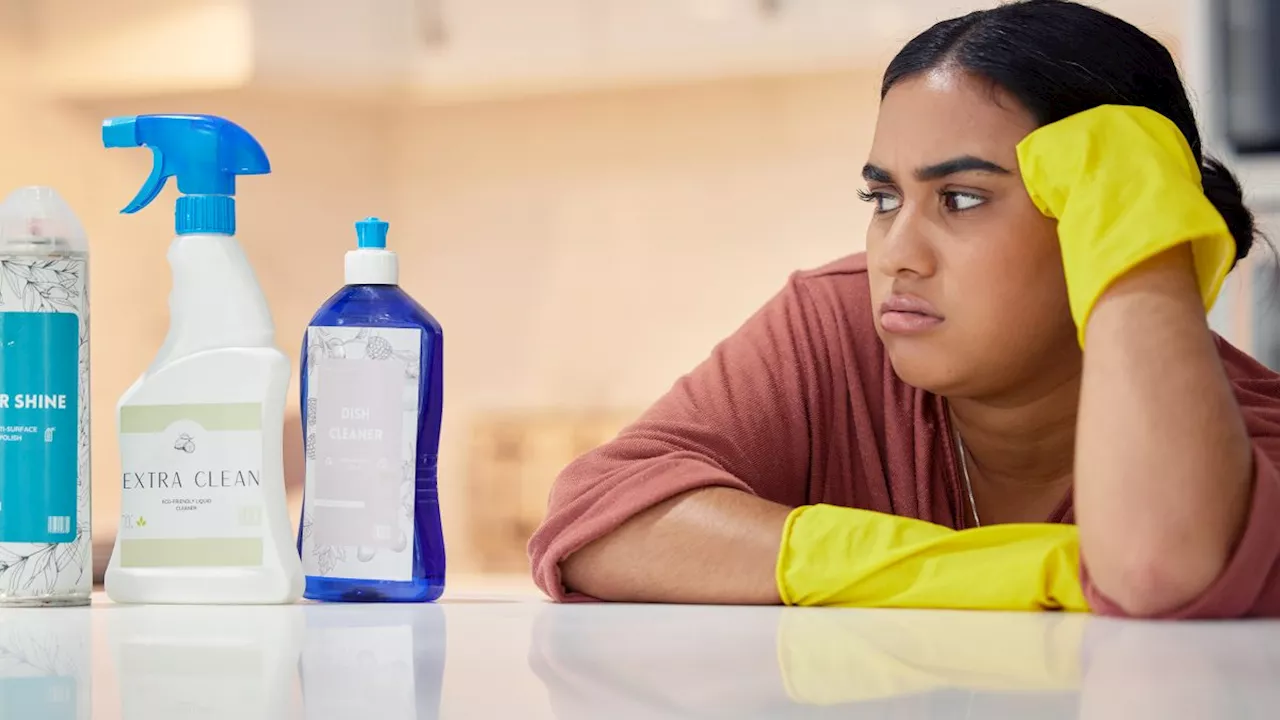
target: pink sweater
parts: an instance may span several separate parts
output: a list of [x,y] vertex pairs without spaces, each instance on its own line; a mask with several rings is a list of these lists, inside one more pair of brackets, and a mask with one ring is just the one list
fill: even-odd
[[[874,329],[865,258],[860,253],[814,271],[796,273],[786,287],[616,439],[580,458],[563,471],[552,489],[547,517],[528,544],[537,585],[558,601],[589,599],[565,592],[558,564],[576,550],[653,505],[690,489],[714,486],[732,487],[787,506],[824,503],[861,508],[925,520],[955,528],[962,526],[961,482],[944,399],[905,384],[894,372]],[[1219,338],[1221,359],[1232,382],[1254,446],[1255,477],[1247,529],[1220,579],[1199,598],[1171,617],[1280,616],[1280,444],[1280,377]],[[1083,567],[1086,594],[1095,612],[1120,615],[1120,609],[1092,587]],[[1070,497],[1045,521],[1073,522]]]

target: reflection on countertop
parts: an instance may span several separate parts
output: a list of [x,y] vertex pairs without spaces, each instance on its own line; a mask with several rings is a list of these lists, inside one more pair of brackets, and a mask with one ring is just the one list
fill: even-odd
[[1123,622],[1080,615],[817,609],[698,608],[546,607],[535,623],[531,666],[548,687],[557,718],[617,717],[906,718],[1050,718],[1113,719],[1272,718],[1280,699],[1280,621],[1191,624]]
[[73,612],[61,610],[0,610],[0,719],[88,718],[91,707],[91,638],[90,613],[81,608]]
[[115,606],[98,597],[91,608],[0,610],[0,717],[26,720],[215,718],[400,719],[471,717],[573,718],[1079,718],[1092,719],[1274,718],[1280,695],[1280,622],[1170,624],[1118,622],[1073,615],[622,605],[551,605],[525,592],[453,593],[440,605],[297,605],[285,607]]
[[260,720],[289,716],[299,650],[304,634],[305,617],[301,607],[163,606],[115,606],[104,609],[107,648],[94,648],[95,654],[108,653],[117,673],[121,715],[126,718],[230,717]]
[[654,608],[630,616],[623,607],[546,608],[535,624],[531,665],[548,686],[558,719],[597,717],[605,706],[617,717],[871,718],[1077,718],[1081,634],[1090,619],[1080,616],[797,609],[724,608],[692,614],[688,608]]

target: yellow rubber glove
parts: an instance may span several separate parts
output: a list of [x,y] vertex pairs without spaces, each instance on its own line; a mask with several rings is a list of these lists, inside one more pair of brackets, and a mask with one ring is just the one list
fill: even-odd
[[1142,107],[1108,105],[1094,108],[1035,130],[1018,144],[1017,153],[1022,179],[1031,198],[1044,215],[1056,218],[1072,314],[1083,346],[1085,325],[1097,300],[1114,281],[1144,261],[1181,244],[1191,242],[1197,277],[1206,310],[1210,309],[1235,258],[1235,245],[1224,220],[1204,195],[1199,166],[1182,132],[1163,115]]
[[1089,611],[1079,580],[1078,532],[1075,526],[1054,524],[1009,524],[959,531],[922,521],[863,510],[826,505],[797,507],[786,520],[776,571],[777,586],[784,604],[1023,611],[1056,610]]

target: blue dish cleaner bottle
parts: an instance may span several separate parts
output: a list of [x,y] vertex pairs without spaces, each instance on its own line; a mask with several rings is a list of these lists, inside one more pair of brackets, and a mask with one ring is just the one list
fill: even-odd
[[328,601],[421,602],[439,599],[445,584],[445,552],[437,491],[437,462],[442,406],[443,333],[439,322],[399,287],[397,254],[386,249],[388,223],[370,217],[356,223],[358,247],[345,255],[345,285],[323,305],[309,323],[302,348],[301,405],[306,454],[305,493],[298,542],[305,575],[305,598]]

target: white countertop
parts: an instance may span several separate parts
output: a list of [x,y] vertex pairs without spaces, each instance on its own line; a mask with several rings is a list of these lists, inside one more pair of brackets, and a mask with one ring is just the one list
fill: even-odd
[[1186,624],[1121,622],[1065,615],[668,606],[552,605],[526,590],[501,588],[451,593],[438,605],[326,605],[307,603],[284,607],[116,606],[97,596],[89,609],[0,610],[0,717],[4,720],[350,719],[451,718],[955,718],[1217,719],[1280,718],[1280,622]]

